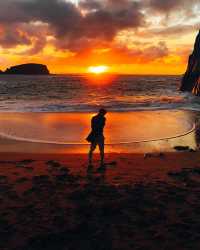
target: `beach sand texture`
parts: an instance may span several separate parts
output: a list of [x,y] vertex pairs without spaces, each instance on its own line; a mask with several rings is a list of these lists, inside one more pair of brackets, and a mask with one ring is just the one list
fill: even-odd
[[[109,113],[105,135],[108,142],[106,146],[106,170],[99,172],[99,154],[94,155],[94,169],[88,173],[87,168],[88,161],[87,156],[88,146],[84,140],[90,128],[89,123],[92,113],[85,114],[39,113],[1,113],[0,151],[0,250],[74,250],[80,249],[89,250],[111,250],[174,249],[172,250],[199,249],[200,245],[199,231],[200,225],[199,213],[200,203],[200,154],[198,150],[199,136],[198,127],[193,131],[193,124],[196,118],[191,112],[181,111],[137,112]],[[181,151],[176,152],[173,146],[178,146]],[[129,139],[129,144],[120,142]],[[172,139],[155,140],[168,137]],[[149,141],[152,137],[155,141]],[[144,140],[149,142],[140,142]]]
[[107,168],[105,172],[97,172],[99,155],[95,155],[94,168],[92,172],[87,173],[87,154],[69,154],[65,155],[57,154],[14,154],[8,153],[0,154],[0,249],[8,250],[81,249],[120,249],[175,249],[179,250],[190,249],[199,249],[200,245],[199,231],[200,225],[199,213],[200,203],[200,152],[176,152],[178,153],[150,154],[146,155],[140,154],[106,154]]

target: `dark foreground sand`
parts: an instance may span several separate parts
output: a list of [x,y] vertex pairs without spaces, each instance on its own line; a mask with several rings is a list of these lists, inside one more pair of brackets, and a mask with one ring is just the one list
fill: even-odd
[[95,161],[95,168],[93,172],[86,173],[87,155],[69,155],[0,154],[0,250],[76,250],[80,249],[89,250],[107,250],[111,249],[122,250],[162,250],[171,250],[200,249],[200,152],[185,152],[183,153],[172,153],[148,155],[145,159],[142,154],[111,154],[106,156],[107,170],[100,173],[96,171],[99,162]]

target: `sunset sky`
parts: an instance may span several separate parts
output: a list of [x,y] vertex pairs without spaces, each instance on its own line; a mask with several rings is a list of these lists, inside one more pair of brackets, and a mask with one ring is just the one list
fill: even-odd
[[200,19],[199,15],[200,7],[200,0],[194,0],[86,0],[0,0],[0,69],[3,70],[13,65],[33,62],[46,64],[52,73],[86,73],[89,67],[104,65],[107,67],[109,72],[140,74],[183,74],[186,67],[188,56],[192,50],[195,38],[200,28]]

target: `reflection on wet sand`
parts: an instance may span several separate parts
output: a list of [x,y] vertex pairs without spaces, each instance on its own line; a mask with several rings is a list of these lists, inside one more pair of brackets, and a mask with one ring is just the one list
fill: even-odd
[[[90,123],[91,117],[95,114],[89,113],[2,113],[0,116],[1,124],[0,133],[2,141],[0,150],[16,152],[47,152],[64,153],[68,152],[79,153],[85,153],[89,149],[85,138],[90,129]],[[185,134],[192,129],[195,120],[195,116],[192,112],[184,111],[176,111],[164,110],[162,111],[153,111],[123,112],[119,113],[115,112],[107,114],[107,122],[105,130],[106,144],[106,152],[137,152],[156,151],[169,150],[178,145],[187,145],[192,148],[196,148],[196,141],[199,142],[198,130],[196,133],[192,133],[172,139],[170,138]],[[168,138],[164,140],[159,140],[162,138]],[[140,141],[149,141],[143,143]]]

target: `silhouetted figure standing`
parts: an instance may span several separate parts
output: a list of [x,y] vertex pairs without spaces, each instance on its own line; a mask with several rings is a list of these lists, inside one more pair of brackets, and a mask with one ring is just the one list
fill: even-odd
[[100,168],[104,168],[104,138],[103,131],[106,121],[105,114],[106,116],[107,111],[104,109],[100,109],[98,114],[92,118],[91,123],[91,128],[92,130],[86,139],[87,141],[91,143],[89,153],[89,166],[87,167],[91,168],[92,166],[92,161],[93,153],[96,148],[97,144],[98,145],[100,152],[101,159],[101,163]]

